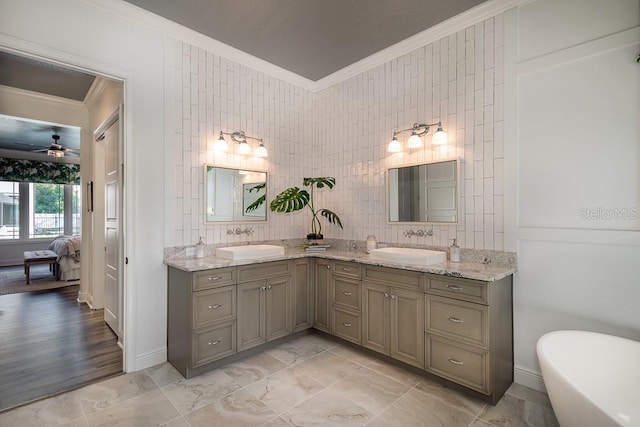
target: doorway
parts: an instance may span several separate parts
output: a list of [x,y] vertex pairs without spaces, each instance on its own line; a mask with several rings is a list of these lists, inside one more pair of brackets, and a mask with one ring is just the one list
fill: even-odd
[[[0,96],[5,102],[0,102],[0,114],[9,115],[70,125],[79,128],[81,141],[80,160],[82,210],[81,215],[82,254],[88,255],[81,258],[81,273],[80,284],[59,289],[27,294],[0,296],[6,307],[20,308],[14,318],[31,326],[39,321],[41,313],[46,320],[46,310],[37,308],[40,299],[61,310],[58,314],[62,321],[70,321],[62,324],[49,320],[48,325],[57,325],[43,335],[56,337],[56,344],[63,343],[62,348],[73,348],[74,337],[81,336],[92,327],[106,328],[107,332],[90,332],[102,338],[93,343],[94,347],[77,352],[84,355],[84,359],[73,359],[60,355],[60,360],[66,360],[71,369],[74,365],[80,370],[91,362],[103,360],[105,366],[94,365],[85,379],[91,382],[115,374],[113,370],[116,365],[118,373],[123,371],[123,343],[120,327],[111,332],[104,320],[105,293],[104,288],[105,252],[104,221],[96,218],[104,217],[105,201],[104,157],[100,147],[96,148],[92,133],[113,110],[114,106],[124,105],[124,81],[78,70],[69,65],[52,64],[42,59],[0,50],[0,65],[6,71],[9,67],[22,77],[29,76],[29,81],[18,79],[11,82],[0,81]],[[60,386],[59,390],[52,390],[44,386],[35,387],[44,393],[42,397],[78,387],[88,382],[72,382],[73,375],[59,369],[64,378],[53,381]],[[21,262],[22,249],[18,247],[23,243],[31,248],[44,243],[33,240],[4,246],[2,252],[4,257],[6,247],[14,246],[19,249],[6,260],[0,259],[0,265]],[[69,87],[57,82],[52,89],[46,82],[56,81],[53,74],[57,68],[62,74],[78,77]],[[0,158],[16,154],[12,148],[2,147],[2,138],[0,134]],[[12,378],[12,370],[0,365],[0,380]],[[78,91],[76,86],[81,86],[79,95],[68,95],[50,92],[65,87],[70,94]],[[42,355],[43,349],[22,350],[25,359],[29,353]],[[22,373],[30,372],[34,375],[38,368],[34,367],[18,367]],[[118,244],[122,244],[123,235],[118,235]],[[0,410],[3,410],[3,399],[0,395]],[[67,310],[72,310],[74,314],[60,314]],[[12,328],[20,330],[19,324],[13,324]],[[19,71],[29,67],[33,72]],[[108,340],[114,342],[116,347],[107,344]],[[86,75],[91,83],[86,87]],[[8,339],[8,344],[20,341]],[[125,286],[120,279],[119,287]],[[58,357],[52,357],[50,361],[55,361]],[[115,256],[122,257],[122,251]],[[49,107],[41,105],[49,103]]]

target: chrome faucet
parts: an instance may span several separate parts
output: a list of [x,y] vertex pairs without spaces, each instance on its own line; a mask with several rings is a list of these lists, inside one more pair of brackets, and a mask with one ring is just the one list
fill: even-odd
[[419,230],[415,231],[410,229],[404,231],[404,236],[407,237],[417,236],[418,237],[424,237],[433,236],[433,230]]
[[227,232],[228,235],[238,235],[245,234],[250,235],[254,233],[254,231],[252,228],[248,228],[242,229],[238,227],[239,228],[232,229],[228,229]]

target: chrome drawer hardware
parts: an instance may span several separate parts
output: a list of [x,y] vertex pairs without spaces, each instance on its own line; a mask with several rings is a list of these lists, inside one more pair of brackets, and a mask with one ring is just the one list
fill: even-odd
[[384,298],[389,298],[389,293],[385,292],[384,294]]
[[343,267],[343,271],[351,271],[351,268],[347,267]]
[[262,286],[260,289],[263,291],[264,291],[268,288],[266,286]]
[[352,325],[351,323],[343,322],[343,324],[342,322],[343,326],[347,327],[351,327]]
[[448,361],[453,364],[458,365],[464,365],[464,363],[460,361],[450,358],[447,358]]
[[461,291],[464,289],[461,287],[456,285],[452,285],[449,284],[445,285],[446,288],[452,290],[457,291]]
[[211,346],[219,344],[222,340],[220,339],[217,340],[212,342],[208,342],[208,346]]
[[272,285],[268,285],[267,289],[270,290],[272,289]]
[[210,281],[213,281],[218,280],[222,278],[221,276],[217,276],[213,277],[208,277],[209,282]]
[[214,306],[210,305],[209,304],[208,309],[216,309],[222,307],[222,304],[216,304]]
[[454,323],[464,323],[464,320],[456,318],[457,317],[447,316],[445,317],[450,321]]
[[391,293],[390,296],[391,299],[396,299],[396,295]]
[[342,291],[343,295],[348,296],[352,296],[352,293],[347,291],[343,291],[343,293]]

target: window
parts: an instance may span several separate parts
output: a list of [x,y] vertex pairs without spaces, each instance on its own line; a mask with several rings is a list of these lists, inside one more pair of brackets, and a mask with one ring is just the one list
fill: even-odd
[[17,182],[6,182],[0,181],[0,239],[19,239],[19,187]]
[[0,219],[0,239],[23,240],[32,239],[51,238],[63,234],[80,234],[81,221],[80,216],[80,189],[79,185],[32,183],[0,182],[0,201],[2,208],[2,215]]

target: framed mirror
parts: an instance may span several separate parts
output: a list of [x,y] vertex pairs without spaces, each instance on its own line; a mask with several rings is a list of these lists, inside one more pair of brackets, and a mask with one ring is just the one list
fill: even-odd
[[266,196],[267,176],[266,172],[205,165],[205,222],[247,222],[266,221]]
[[388,221],[394,223],[444,223],[453,224],[458,222],[458,185],[459,161],[455,159],[445,161],[397,167],[388,169],[387,181],[388,185],[387,197],[388,215]]

